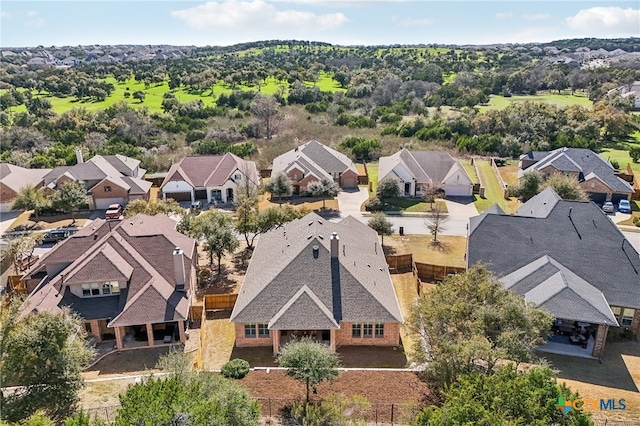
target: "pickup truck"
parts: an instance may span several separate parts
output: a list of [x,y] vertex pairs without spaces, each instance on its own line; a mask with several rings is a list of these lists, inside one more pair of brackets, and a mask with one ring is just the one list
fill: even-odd
[[107,210],[105,214],[105,219],[119,219],[122,213],[122,207],[118,204],[112,204],[110,205],[109,205]]

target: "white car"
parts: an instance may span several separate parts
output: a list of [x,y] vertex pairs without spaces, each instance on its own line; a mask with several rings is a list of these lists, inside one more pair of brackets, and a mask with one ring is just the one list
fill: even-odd
[[615,208],[612,202],[608,201],[609,202],[605,202],[602,208],[603,211],[607,213],[613,213],[615,212]]

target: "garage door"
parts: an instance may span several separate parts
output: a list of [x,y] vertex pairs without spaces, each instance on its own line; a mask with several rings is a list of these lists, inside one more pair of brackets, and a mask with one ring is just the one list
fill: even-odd
[[110,204],[117,204],[124,205],[124,199],[121,197],[117,198],[109,198],[99,199],[95,200],[96,205],[96,209],[107,209]]
[[602,193],[588,193],[589,198],[597,204],[602,205],[606,200],[606,194]]
[[620,201],[621,200],[626,200],[628,196],[627,194],[614,194],[613,193],[611,202],[612,201],[614,205],[617,205]]
[[343,178],[342,183],[344,188],[353,188],[357,186],[357,177],[346,177],[348,178]]
[[191,201],[191,193],[189,192],[176,192],[172,193],[166,193],[166,197],[167,199],[171,198],[179,202],[182,201]]
[[472,187],[468,185],[444,185],[444,188],[446,196],[472,196]]

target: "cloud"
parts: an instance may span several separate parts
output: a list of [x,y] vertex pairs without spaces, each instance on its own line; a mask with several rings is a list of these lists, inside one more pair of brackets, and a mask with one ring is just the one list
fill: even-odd
[[521,16],[526,20],[542,20],[551,19],[553,15],[548,14],[544,14],[540,13],[542,14],[525,14]]
[[183,21],[190,27],[201,30],[212,29],[241,30],[252,31],[298,29],[306,29],[316,31],[339,27],[349,21],[343,13],[324,14],[320,15],[309,12],[290,10],[281,11],[272,5],[267,3],[263,0],[243,1],[233,0],[226,0],[221,2],[213,1],[189,8],[170,12],[172,16]]
[[501,20],[505,20],[510,19],[514,17],[514,14],[511,12],[499,12],[495,14],[495,19]]
[[640,18],[640,9],[635,9],[629,8],[623,9],[619,7],[594,7],[587,9],[581,9],[576,15],[566,18],[567,25],[572,29],[580,31],[599,32],[610,32],[618,34],[638,35]]
[[1,11],[0,14],[0,18],[7,19],[11,17],[12,16],[11,14],[7,12]]
[[423,19],[404,18],[400,18],[396,16],[392,16],[391,22],[397,25],[403,27],[422,26],[434,24],[436,21],[432,19],[423,18]]
[[386,3],[399,3],[413,0],[269,0],[273,3],[288,3],[309,5],[331,7],[338,7],[342,8],[349,7],[363,7]]

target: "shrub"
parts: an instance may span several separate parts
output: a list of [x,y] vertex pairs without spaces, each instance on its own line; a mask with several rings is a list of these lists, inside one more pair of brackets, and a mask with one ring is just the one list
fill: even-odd
[[639,227],[640,227],[640,216],[635,216],[633,219],[634,226],[635,225]]
[[629,150],[630,157],[631,157],[633,162],[638,163],[640,160],[640,147],[634,147],[636,146],[632,147]]
[[233,359],[222,366],[221,371],[222,375],[227,378],[240,379],[246,376],[249,371],[250,367],[249,363],[245,360],[241,359]]
[[378,197],[375,197],[368,200],[365,205],[365,210],[370,211],[379,211],[383,210],[383,206],[384,206],[382,202]]

